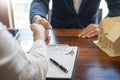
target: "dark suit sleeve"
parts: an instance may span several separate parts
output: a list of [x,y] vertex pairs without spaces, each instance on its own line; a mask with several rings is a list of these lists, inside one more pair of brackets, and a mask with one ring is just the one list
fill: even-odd
[[109,11],[107,17],[111,17],[120,16],[120,0],[106,0]]
[[30,23],[32,23],[32,19],[35,15],[39,15],[45,18],[47,13],[48,13],[49,7],[49,1],[51,0],[33,0],[31,4],[30,11]]

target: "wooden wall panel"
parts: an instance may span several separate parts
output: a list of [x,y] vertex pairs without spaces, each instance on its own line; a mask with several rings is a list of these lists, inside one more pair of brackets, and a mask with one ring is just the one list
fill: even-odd
[[12,9],[11,0],[0,0],[0,21],[4,23],[8,28],[13,28],[14,26],[13,14]]

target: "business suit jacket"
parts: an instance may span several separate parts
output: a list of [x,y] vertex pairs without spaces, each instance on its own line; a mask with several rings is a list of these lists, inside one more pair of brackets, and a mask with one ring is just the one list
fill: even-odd
[[[87,26],[88,24],[92,23],[96,23],[96,17],[98,16],[97,13],[99,6],[101,0],[82,0],[81,6],[80,7],[79,12],[77,15],[74,9],[73,0],[53,0],[52,16],[51,17],[51,24],[53,27],[54,28],[83,28]],[[38,15],[43,16],[41,17],[46,17],[46,15],[48,12],[49,11],[48,6],[50,0],[33,0],[32,5],[31,3],[30,15],[31,23],[32,21],[33,16],[37,14]],[[109,17],[118,16],[120,15],[120,0],[106,0],[106,1],[108,4],[109,11],[108,15]]]

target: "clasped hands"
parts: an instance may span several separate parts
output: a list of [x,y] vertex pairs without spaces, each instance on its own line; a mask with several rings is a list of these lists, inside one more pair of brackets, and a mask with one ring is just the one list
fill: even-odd
[[37,15],[33,18],[33,24],[31,24],[31,29],[33,32],[34,41],[38,40],[42,40],[46,42],[47,45],[50,41],[50,37],[51,38],[49,35],[49,30],[52,29],[51,25],[47,22],[48,21],[43,18]]
[[[48,30],[52,29],[52,27],[47,20],[43,18],[38,15],[36,15],[35,17],[34,15],[33,21],[33,25],[32,23],[31,28],[33,31],[34,40],[43,39],[44,39],[47,44],[48,44],[50,40],[50,36],[47,35],[49,34]],[[89,24],[83,31],[78,34],[78,37],[83,38],[90,38],[98,35],[98,30],[97,32],[98,25],[96,24]]]

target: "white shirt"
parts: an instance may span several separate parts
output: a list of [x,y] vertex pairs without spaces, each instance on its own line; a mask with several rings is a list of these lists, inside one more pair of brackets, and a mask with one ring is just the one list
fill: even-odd
[[80,6],[81,6],[82,0],[73,0],[74,6],[74,8],[77,14],[78,14]]
[[45,80],[46,75],[47,71],[48,63],[47,65],[48,60],[46,52],[46,46],[44,42],[45,41],[40,40],[36,41],[32,47],[32,48],[29,54],[28,53],[24,53],[23,51],[17,42],[12,36],[13,35],[10,35],[6,29],[0,26],[0,80]]

